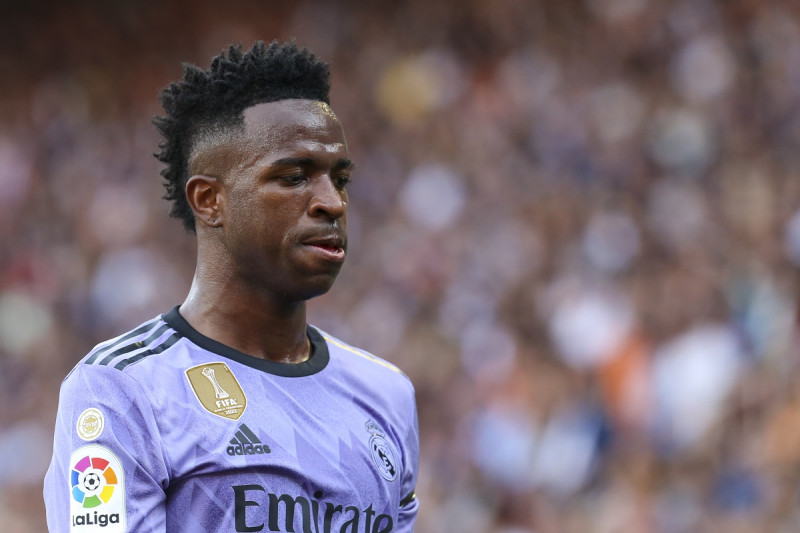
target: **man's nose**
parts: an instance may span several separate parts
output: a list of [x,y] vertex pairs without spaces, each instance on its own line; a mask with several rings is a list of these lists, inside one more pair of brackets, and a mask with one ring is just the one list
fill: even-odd
[[317,178],[314,182],[312,188],[312,197],[309,206],[309,213],[313,216],[326,216],[334,220],[338,219],[346,213],[347,205],[347,195],[345,191],[337,188],[330,176],[326,174]]

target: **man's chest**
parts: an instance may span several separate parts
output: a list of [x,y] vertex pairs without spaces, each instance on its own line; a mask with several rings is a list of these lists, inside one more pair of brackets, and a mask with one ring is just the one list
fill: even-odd
[[322,532],[324,524],[340,524],[355,520],[363,526],[368,520],[372,531],[378,519],[384,525],[389,523],[400,499],[401,448],[394,430],[372,403],[355,396],[346,388],[325,380],[284,381],[210,364],[189,369],[183,382],[176,382],[173,396],[159,407],[164,448],[171,473],[167,489],[170,509],[199,512],[198,506],[215,509],[214,514],[227,521],[240,516],[242,528],[278,520],[300,525],[316,520]]

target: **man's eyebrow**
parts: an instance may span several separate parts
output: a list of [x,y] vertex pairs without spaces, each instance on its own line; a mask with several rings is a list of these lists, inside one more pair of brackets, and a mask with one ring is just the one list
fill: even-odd
[[314,162],[313,158],[307,157],[287,157],[278,159],[270,163],[270,166],[308,166],[313,164]]
[[355,169],[355,164],[349,159],[345,159],[343,158],[338,160],[334,166],[334,170],[344,170],[346,169],[351,171]]
[[[314,166],[318,164],[318,160],[310,157],[287,157],[275,160],[269,165],[274,167],[283,166],[287,167],[292,166],[303,167]],[[347,169],[351,170],[355,168],[354,164],[350,159],[342,158],[337,160],[333,167],[336,170],[340,170]]]

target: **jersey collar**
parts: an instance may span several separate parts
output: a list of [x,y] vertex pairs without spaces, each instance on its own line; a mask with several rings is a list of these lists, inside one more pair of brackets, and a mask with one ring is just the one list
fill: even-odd
[[328,364],[330,357],[327,344],[321,334],[313,326],[307,325],[307,334],[311,343],[311,353],[308,360],[296,364],[275,362],[248,355],[208,337],[195,330],[179,313],[179,307],[177,306],[168,312],[162,315],[163,320],[184,337],[188,339],[200,348],[270,374],[286,377],[301,377],[313,375],[324,369]]

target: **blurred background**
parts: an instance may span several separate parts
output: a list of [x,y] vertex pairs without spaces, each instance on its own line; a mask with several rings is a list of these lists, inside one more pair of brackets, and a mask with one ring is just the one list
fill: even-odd
[[46,531],[40,483],[50,458],[59,382],[90,347],[182,302],[194,270],[194,239],[166,215],[151,117],[160,112],[156,93],[181,75],[182,60],[206,66],[228,43],[293,38],[333,64],[333,107],[344,124],[357,172],[351,190],[351,255],[334,290],[311,304],[311,322],[399,365],[416,384],[421,430],[419,533],[797,532],[800,528],[800,394],[798,347],[800,228],[800,3],[765,0],[547,0],[271,1],[253,2],[90,0],[53,2],[4,0],[0,9],[0,498],[0,523],[5,533]]

